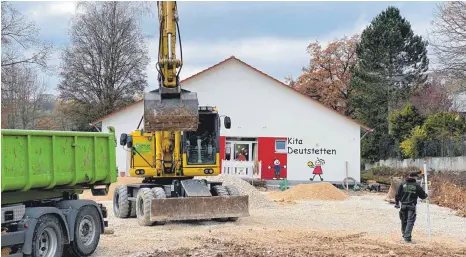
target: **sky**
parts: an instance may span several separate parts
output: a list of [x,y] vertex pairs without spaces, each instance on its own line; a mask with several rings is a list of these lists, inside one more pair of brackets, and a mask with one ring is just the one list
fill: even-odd
[[[178,2],[179,21],[183,50],[183,68],[180,75],[182,79],[188,77],[232,56],[236,57],[264,72],[282,81],[288,74],[296,78],[301,74],[302,67],[307,65],[310,59],[305,47],[317,40],[323,44],[340,37],[361,33],[374,17],[389,6],[399,7],[402,15],[409,20],[415,33],[427,37],[437,2],[299,2],[190,2]],[[70,19],[75,13],[75,2],[68,1],[54,2],[21,2],[12,2],[14,7],[37,25],[40,30],[40,39],[54,43],[54,52],[48,64],[56,65],[60,63],[60,50],[69,44],[69,33]],[[147,68],[149,86],[146,91],[157,89],[157,74],[155,68],[158,44],[158,18],[153,15],[141,19],[141,27],[147,39],[151,61]],[[49,93],[56,93],[56,87],[60,80],[58,74],[41,74],[48,86]]]

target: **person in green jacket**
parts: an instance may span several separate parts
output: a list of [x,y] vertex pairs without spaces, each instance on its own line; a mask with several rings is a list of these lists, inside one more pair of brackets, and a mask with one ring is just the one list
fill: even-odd
[[420,198],[425,200],[428,196],[421,186],[417,184],[416,179],[418,175],[418,172],[411,172],[408,176],[404,182],[400,184],[399,188],[395,196],[395,208],[400,209],[399,213],[401,224],[402,235],[405,242],[411,242],[412,232],[416,218],[416,205],[419,197]]

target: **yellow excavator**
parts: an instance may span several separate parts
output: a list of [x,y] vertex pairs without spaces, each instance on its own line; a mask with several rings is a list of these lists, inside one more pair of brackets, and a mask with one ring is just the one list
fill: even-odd
[[[113,208],[115,216],[121,218],[137,217],[139,225],[148,226],[174,220],[198,220],[213,219],[219,221],[235,221],[240,217],[249,216],[249,200],[247,195],[240,195],[235,187],[223,185],[222,182],[215,182],[194,178],[205,176],[218,176],[220,172],[219,139],[222,120],[215,106],[199,106],[197,93],[181,89],[180,85],[179,74],[183,64],[181,51],[181,60],[176,58],[176,39],[179,34],[177,3],[172,1],[157,1],[160,37],[157,69],[159,73],[159,88],[144,95],[144,114],[136,130],[129,134],[121,133],[120,144],[130,153],[130,176],[143,178],[142,183],[119,185],[115,189],[113,197]],[[231,119],[224,115],[223,124],[227,130],[231,127]],[[144,119],[144,129],[138,128]]]

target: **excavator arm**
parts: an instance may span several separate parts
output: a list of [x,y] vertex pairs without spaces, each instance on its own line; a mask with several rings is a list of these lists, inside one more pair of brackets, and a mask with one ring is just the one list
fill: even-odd
[[180,40],[180,48],[181,60],[176,57],[176,39],[179,34],[177,7],[176,1],[157,1],[159,24],[159,49],[157,65],[159,88],[144,95],[144,129],[146,132],[165,131],[197,131],[199,121],[198,112],[199,105],[196,93],[181,89],[179,76],[182,66],[182,60],[181,37]]

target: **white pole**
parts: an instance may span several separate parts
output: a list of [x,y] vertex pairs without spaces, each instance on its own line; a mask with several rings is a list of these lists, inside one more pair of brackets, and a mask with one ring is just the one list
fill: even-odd
[[[427,227],[429,239],[430,242],[431,240],[431,232],[430,215],[429,200],[429,196],[426,200],[427,221]],[[427,170],[427,166],[425,162],[424,163],[424,173],[425,191],[427,195],[428,193],[428,180],[427,175],[428,177]]]
[[345,165],[346,177],[346,190],[349,191],[348,178],[348,161],[345,161]]

